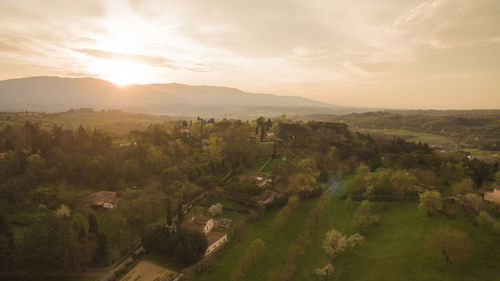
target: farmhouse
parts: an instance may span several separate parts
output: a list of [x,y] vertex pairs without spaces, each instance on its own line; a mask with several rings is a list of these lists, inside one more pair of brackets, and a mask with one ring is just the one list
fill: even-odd
[[256,185],[260,187],[261,188],[263,188],[267,185],[271,183],[272,183],[272,179],[268,179],[268,178],[258,176],[254,178]]
[[2,159],[6,158],[9,154],[9,152],[1,152],[0,155],[0,159]]
[[88,203],[92,208],[97,209],[111,209],[115,208],[119,200],[119,199],[116,194],[116,192],[106,191],[102,191],[91,194],[88,199]]
[[207,256],[220,246],[224,244],[227,240],[227,235],[226,233],[216,232],[211,232],[206,234],[208,242],[208,246],[205,255]]
[[492,192],[488,192],[484,193],[484,200],[497,203],[500,203],[500,186],[496,186]]
[[[208,243],[207,249],[205,253],[206,256],[212,253],[216,249],[225,243],[228,239],[226,233],[218,232],[211,232],[215,224],[214,219],[207,217],[200,216],[198,217],[194,217],[189,221],[184,223],[184,227],[191,229],[197,230],[202,232],[206,235]],[[226,219],[225,225],[227,228],[231,220]]]
[[198,230],[206,234],[210,232],[214,226],[213,219],[206,217],[201,216],[199,217],[192,217],[190,221],[189,221],[183,224],[186,228]]

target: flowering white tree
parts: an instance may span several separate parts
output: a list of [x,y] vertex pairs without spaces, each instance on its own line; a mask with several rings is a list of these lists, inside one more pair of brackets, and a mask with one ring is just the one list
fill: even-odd
[[323,280],[328,280],[332,275],[334,271],[334,268],[332,264],[330,263],[328,263],[325,267],[317,269],[315,269],[315,274],[319,276],[323,277]]
[[212,205],[208,210],[209,213],[214,216],[218,215],[223,213],[223,205],[221,203],[217,203],[217,204]]
[[332,259],[339,254],[345,251],[346,248],[350,247],[354,247],[360,244],[364,241],[364,237],[357,233],[352,235],[348,238],[344,235],[338,231],[333,229],[327,233],[325,238],[323,242],[323,248],[326,252]]
[[62,216],[69,217],[71,214],[71,210],[66,205],[62,204],[61,204],[59,208],[56,210],[55,211],[55,215],[59,217],[64,217]]

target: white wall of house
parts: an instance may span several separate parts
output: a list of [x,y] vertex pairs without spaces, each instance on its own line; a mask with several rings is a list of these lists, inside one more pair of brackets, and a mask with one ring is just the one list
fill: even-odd
[[212,219],[209,219],[206,223],[204,229],[205,230],[202,232],[207,233],[211,232],[212,228],[213,229],[214,224]]
[[104,203],[103,204],[103,208],[108,209],[113,209],[114,207],[114,205],[110,203],[106,202]]
[[205,255],[208,255],[216,249],[227,241],[227,235],[225,235],[221,237],[221,238],[211,245],[209,245],[206,251]]

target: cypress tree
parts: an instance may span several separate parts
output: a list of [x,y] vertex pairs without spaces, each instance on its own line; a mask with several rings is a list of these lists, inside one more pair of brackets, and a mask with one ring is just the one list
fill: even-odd
[[167,225],[171,225],[172,223],[172,213],[170,199],[171,198],[167,198],[167,204],[166,217],[166,221]]
[[263,142],[265,137],[265,130],[264,125],[265,127],[264,123],[261,123],[261,142]]
[[95,215],[91,214],[89,216],[89,233],[93,233],[97,235],[99,232],[97,221]]
[[182,203],[179,202],[177,210],[177,222],[179,226],[180,226],[183,220],[183,216]]

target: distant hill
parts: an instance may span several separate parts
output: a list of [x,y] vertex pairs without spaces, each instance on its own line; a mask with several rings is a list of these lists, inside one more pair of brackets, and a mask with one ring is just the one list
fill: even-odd
[[207,86],[192,86],[174,83],[163,84],[131,85],[124,87],[120,87],[104,80],[89,78],[33,77],[0,81],[0,111],[35,111],[56,112],[65,111],[72,108],[90,107],[96,109],[119,109],[132,112],[181,116],[228,117],[253,117],[261,115],[270,116],[284,114],[341,114],[366,111],[358,109],[342,107],[301,97],[248,93],[234,88]]

